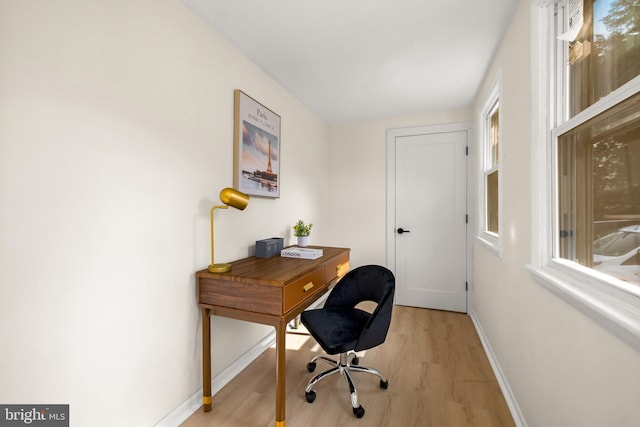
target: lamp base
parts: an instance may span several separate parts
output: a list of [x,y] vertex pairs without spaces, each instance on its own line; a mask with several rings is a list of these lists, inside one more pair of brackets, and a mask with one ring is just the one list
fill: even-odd
[[225,263],[223,264],[219,264],[209,265],[208,267],[208,271],[214,273],[218,273],[227,272],[231,271],[231,264]]

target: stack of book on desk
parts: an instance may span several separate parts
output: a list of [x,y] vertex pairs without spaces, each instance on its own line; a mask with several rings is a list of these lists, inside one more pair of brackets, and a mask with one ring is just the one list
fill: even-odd
[[292,247],[290,248],[286,248],[281,251],[281,256],[284,257],[296,258],[307,259],[316,259],[323,256],[323,249],[306,248],[296,247]]

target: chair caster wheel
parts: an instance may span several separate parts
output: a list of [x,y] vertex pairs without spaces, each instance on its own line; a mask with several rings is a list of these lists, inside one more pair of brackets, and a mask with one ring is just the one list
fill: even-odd
[[362,418],[364,415],[365,411],[363,407],[361,406],[357,407],[359,408],[353,408],[353,412],[356,417],[358,418]]
[[316,392],[315,391],[311,391],[309,392],[305,392],[305,396],[308,403],[313,403],[315,400],[316,396]]
[[388,387],[388,380],[386,381],[380,380],[380,384],[379,382],[380,388],[385,389],[389,388]]
[[351,362],[351,365],[358,365],[359,363],[359,359],[357,356],[353,358]]
[[316,363],[314,362],[310,362],[307,364],[307,368],[308,372],[314,372],[314,371],[316,368]]

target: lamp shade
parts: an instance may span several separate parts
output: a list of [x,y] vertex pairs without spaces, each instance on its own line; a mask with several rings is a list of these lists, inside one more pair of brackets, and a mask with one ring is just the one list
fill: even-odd
[[220,195],[220,199],[224,204],[235,208],[241,210],[245,209],[249,201],[249,196],[246,194],[236,190],[228,187],[221,190]]

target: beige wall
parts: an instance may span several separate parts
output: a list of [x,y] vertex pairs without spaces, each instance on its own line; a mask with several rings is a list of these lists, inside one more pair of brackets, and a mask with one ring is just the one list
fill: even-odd
[[[244,213],[233,210],[216,213],[216,259],[222,261],[245,256],[256,239],[278,235],[290,237],[290,227],[299,217],[315,223],[313,243],[351,246],[353,266],[386,262],[386,129],[475,120],[498,70],[503,71],[503,258],[474,243],[474,310],[529,426],[632,426],[640,417],[640,354],[534,282],[524,265],[530,260],[530,143],[530,126],[529,1],[523,0],[478,96],[475,109],[441,112],[328,126],[179,3],[171,0],[61,1],[5,0],[0,8],[0,332],[0,403],[70,403],[73,425],[152,425],[190,397],[201,385],[199,314],[195,304],[195,272],[210,263],[208,213],[222,187],[232,185],[232,89],[240,88],[282,116],[282,197],[277,200],[253,198]],[[213,358],[214,376],[269,332],[268,328],[216,317]]]
[[[282,196],[279,200],[253,198],[245,211],[216,211],[216,261],[223,261],[246,256],[256,239],[280,235],[290,239],[290,227],[299,218],[315,222],[313,240],[327,242],[328,182],[328,126],[176,0],[62,0],[56,1],[2,0],[0,16],[0,403],[70,403],[72,424],[78,426],[153,425],[201,388],[201,324],[196,304],[194,272],[210,264],[209,210],[223,187],[232,185],[233,90],[238,87],[282,116]],[[216,317],[213,321],[213,367],[215,376],[272,329]]]
[[476,243],[474,249],[473,304],[476,314],[519,405],[529,427],[604,426],[636,426],[640,417],[640,408],[637,403],[640,399],[640,354],[581,313],[537,284],[524,266],[530,262],[531,224],[531,145],[543,142],[531,141],[530,48],[530,0],[521,0],[518,10],[488,73],[476,102],[475,115],[479,114],[499,70],[503,73],[503,96],[501,100],[503,135],[503,180],[503,257],[499,258],[484,246]]
[[329,174],[331,193],[331,208],[329,213],[330,229],[330,241],[352,248],[352,266],[356,266],[374,263],[386,265],[386,148],[386,131],[389,129],[451,123],[469,122],[472,118],[471,109],[462,109],[452,111],[434,112],[409,116],[380,118],[344,124],[333,124],[330,129],[330,153]]

